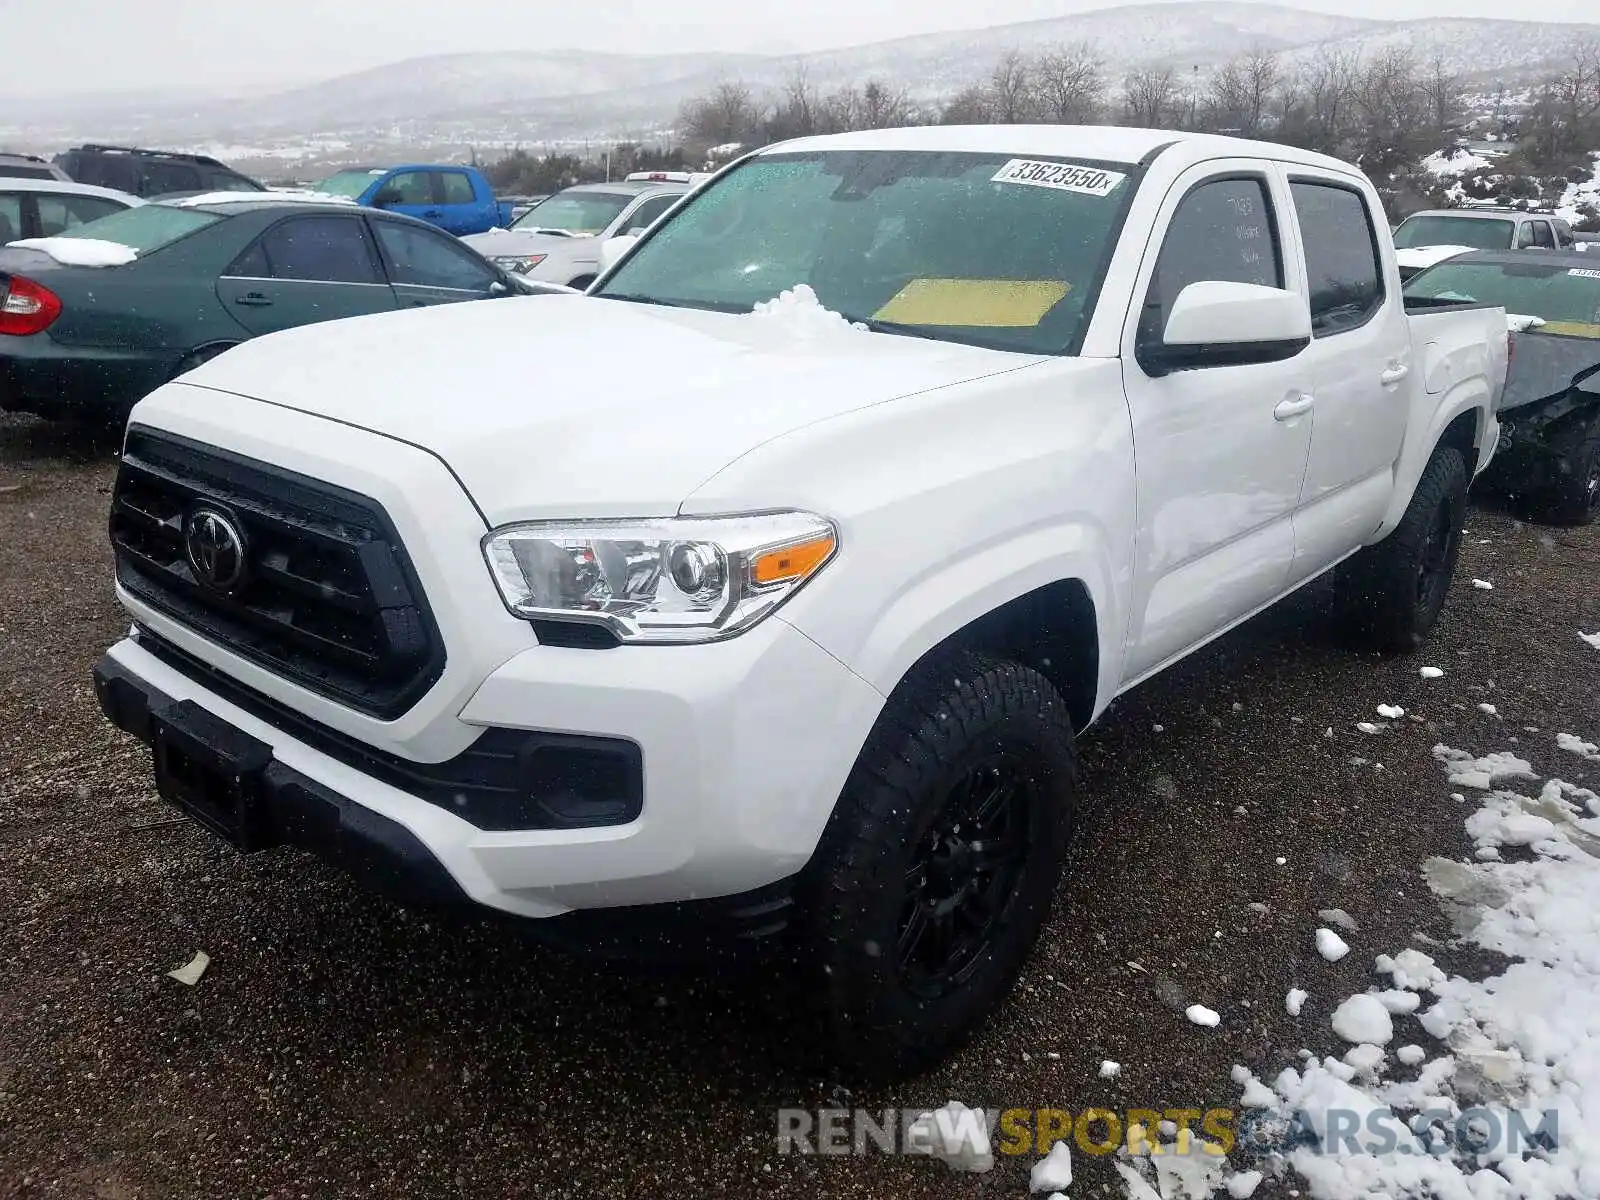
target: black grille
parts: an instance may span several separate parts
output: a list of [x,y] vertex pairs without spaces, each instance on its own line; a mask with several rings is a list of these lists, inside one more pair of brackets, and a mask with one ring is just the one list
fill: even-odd
[[[445,657],[440,637],[394,527],[376,501],[304,476],[174,436],[134,428],[129,433],[113,495],[110,525],[119,581],[131,594],[212,641],[290,681],[368,715],[390,720],[407,710],[442,673]],[[200,505],[213,508],[238,527],[246,550],[239,582],[224,591],[198,580],[185,549],[185,520]]]

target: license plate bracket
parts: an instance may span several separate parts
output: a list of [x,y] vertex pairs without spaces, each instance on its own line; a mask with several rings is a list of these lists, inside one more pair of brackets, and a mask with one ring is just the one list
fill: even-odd
[[155,778],[160,795],[217,835],[246,853],[274,845],[261,803],[267,768],[272,760],[271,747],[186,699],[155,708],[150,713]]

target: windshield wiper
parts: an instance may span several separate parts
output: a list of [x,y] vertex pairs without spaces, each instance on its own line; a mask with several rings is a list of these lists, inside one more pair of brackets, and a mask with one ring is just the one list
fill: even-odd
[[640,294],[604,292],[595,294],[595,298],[603,298],[641,304],[727,313],[746,313],[750,310],[743,305],[713,301],[700,301],[684,299],[669,299]]
[[980,348],[1026,353],[1024,349],[1002,339],[983,337],[979,335],[951,333],[948,328],[890,321],[880,319],[845,316],[846,320],[863,327],[872,332],[968,345]]

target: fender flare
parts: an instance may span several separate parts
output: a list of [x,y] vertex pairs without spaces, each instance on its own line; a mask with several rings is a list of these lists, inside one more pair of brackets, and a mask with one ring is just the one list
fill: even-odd
[[884,607],[859,640],[857,651],[848,658],[849,666],[887,697],[919,660],[982,617],[1040,588],[1063,582],[1081,583],[1093,606],[1099,651],[1094,710],[1097,717],[1114,696],[1122,665],[1126,598],[1117,585],[1118,577],[1105,535],[1086,522],[1035,526],[986,545],[973,553],[910,582]]
[[1474,415],[1473,442],[1477,452],[1475,461],[1467,461],[1469,476],[1474,477],[1486,467],[1493,453],[1498,427],[1492,412],[1492,397],[1483,378],[1470,378],[1459,383],[1444,393],[1430,415],[1427,427],[1416,436],[1408,436],[1395,466],[1395,484],[1388,509],[1368,544],[1381,540],[1398,526],[1410,504],[1423,472],[1450,425],[1468,412]]

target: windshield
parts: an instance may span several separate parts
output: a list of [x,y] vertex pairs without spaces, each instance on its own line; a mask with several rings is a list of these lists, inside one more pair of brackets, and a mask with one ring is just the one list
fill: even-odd
[[636,193],[584,192],[569,191],[553,195],[538,203],[510,227],[526,230],[547,229],[582,235],[595,235],[603,232],[635,197]]
[[310,191],[356,199],[378,178],[386,172],[380,170],[344,170],[313,185]]
[[1102,268],[1115,239],[1125,198],[1134,186],[1122,169],[1093,164],[1019,159],[993,154],[890,151],[850,151],[768,156],[751,161],[692,199],[643,243],[596,295],[662,304],[742,313],[798,284],[808,284],[824,306],[875,329],[1035,353],[1073,353],[1093,308]]
[[217,214],[157,203],[134,207],[63,230],[58,236],[102,240],[120,244],[136,250],[142,257],[194,231],[225,218]]
[[1538,316],[1546,322],[1539,332],[1600,338],[1600,268],[1554,267],[1547,265],[1447,262],[1414,276],[1404,290],[1410,296],[1480,302],[1504,307],[1509,314]]
[[1478,249],[1505,249],[1511,247],[1514,230],[1512,221],[1488,218],[1420,215],[1408,218],[1400,224],[1394,235],[1396,248],[1411,248],[1431,246],[1466,246]]

